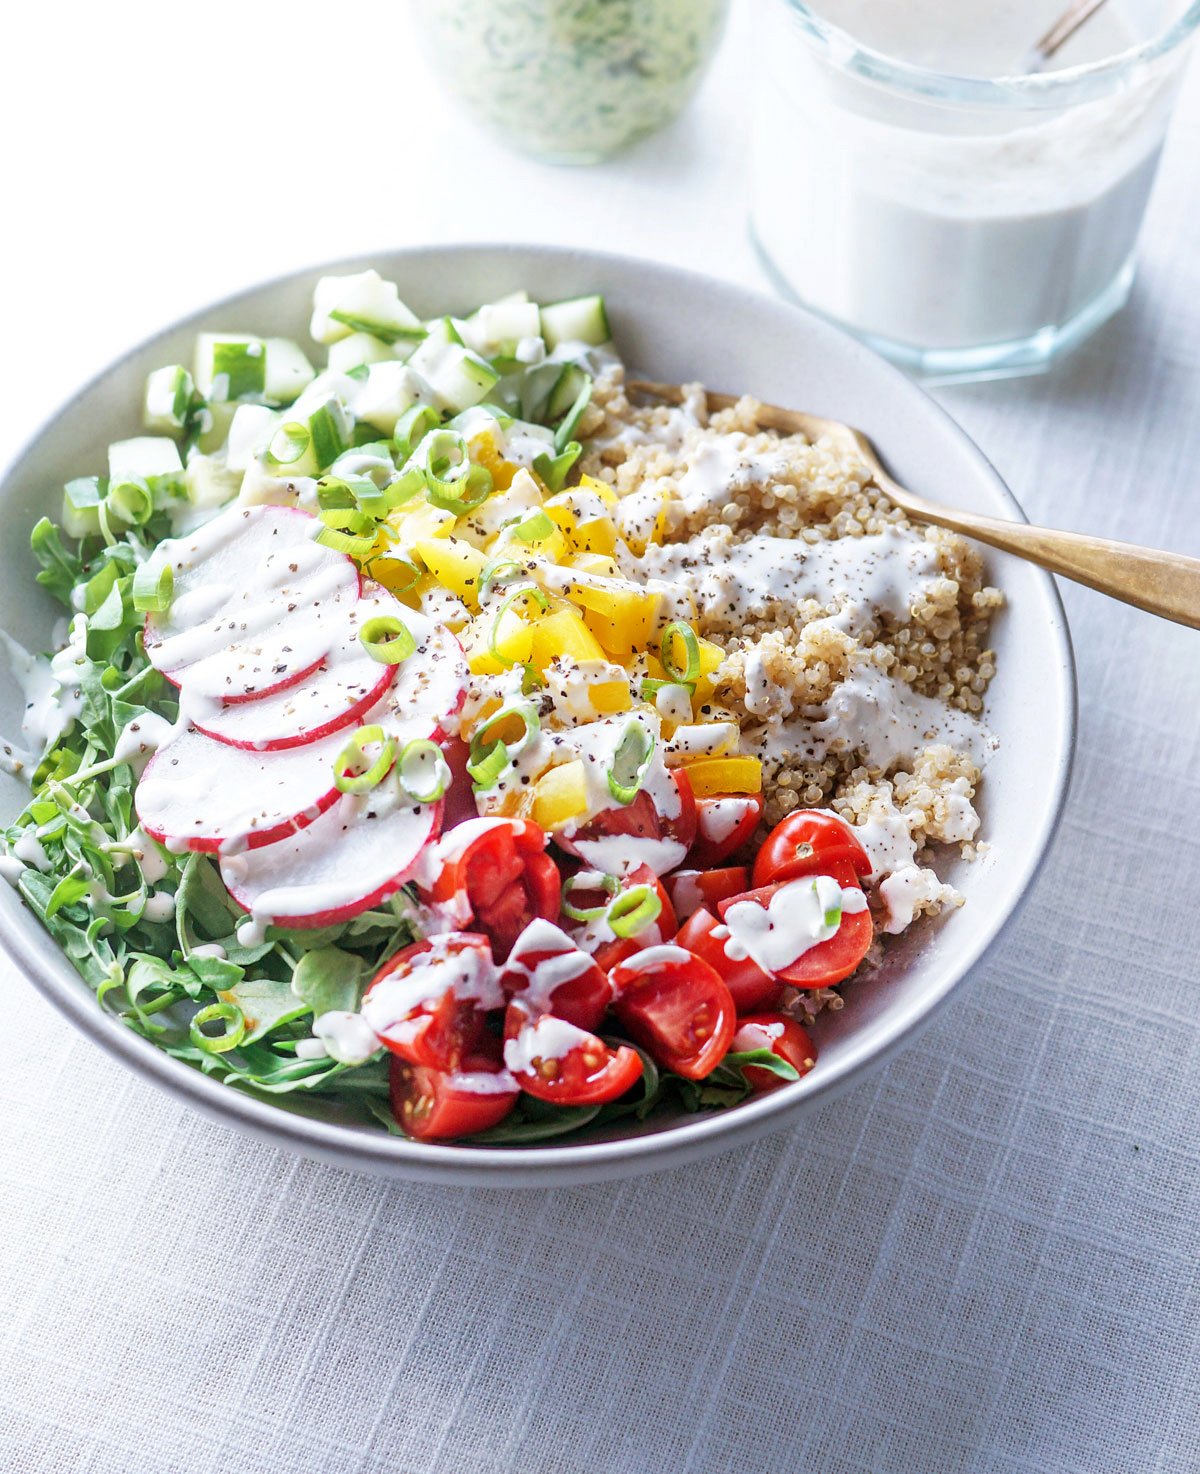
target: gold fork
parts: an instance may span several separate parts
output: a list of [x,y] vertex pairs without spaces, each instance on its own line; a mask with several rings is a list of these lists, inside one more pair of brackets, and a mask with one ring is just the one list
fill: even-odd
[[[1040,528],[940,506],[921,498],[897,483],[886,471],[869,439],[861,432],[840,422],[764,403],[757,418],[760,426],[787,434],[801,433],[814,442],[825,437],[837,450],[853,452],[864,462],[876,487],[915,521],[944,527],[1024,559],[1126,603],[1195,629],[1200,627],[1200,559],[1067,531]],[[627,385],[631,392],[677,405],[683,402],[683,389],[676,385],[634,380]],[[707,392],[709,412],[734,407],[738,396]]]

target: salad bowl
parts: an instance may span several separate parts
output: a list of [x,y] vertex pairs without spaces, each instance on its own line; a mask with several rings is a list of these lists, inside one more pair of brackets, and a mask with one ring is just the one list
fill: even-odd
[[[796,1124],[802,1114],[860,1079],[910,1042],[973,971],[1016,915],[1053,836],[1066,792],[1074,743],[1075,685],[1069,637],[1057,592],[1049,575],[1014,559],[990,553],[987,576],[1007,597],[991,631],[997,670],[986,700],[984,718],[999,740],[977,802],[988,844],[976,858],[939,861],[938,871],[966,903],[912,927],[890,945],[880,966],[847,990],[844,1008],[821,1016],[814,1031],[820,1048],[818,1067],[797,1081],[720,1113],[656,1114],[640,1124],[624,1120],[568,1142],[509,1146],[411,1141],[349,1118],[320,1096],[264,1098],[220,1082],[163,1052],[104,1010],[12,887],[0,887],[0,941],[25,977],[84,1033],[135,1072],[232,1129],[348,1169],[453,1184],[539,1186],[616,1178],[678,1165]],[[138,434],[143,386],[149,370],[186,357],[196,333],[229,329],[299,338],[306,328],[315,282],[325,274],[374,268],[399,283],[404,298],[425,314],[460,310],[533,284],[546,300],[603,292],[618,350],[631,371],[646,378],[746,393],[853,424],[867,433],[899,480],[929,497],[992,516],[1021,518],[1020,507],[978,449],[930,398],[855,340],[797,308],[669,266],[599,253],[537,246],[469,246],[400,250],[296,273],[206,308],[135,349],[85,387],[35,436],[0,482],[0,504],[8,534],[0,548],[0,627],[29,650],[47,649],[58,612],[34,582],[27,535],[41,516],[56,513],[61,485],[93,470],[108,441]],[[15,778],[1,775],[0,814],[6,824],[20,811],[26,792]],[[0,689],[0,732],[20,726],[20,695],[7,684]]]

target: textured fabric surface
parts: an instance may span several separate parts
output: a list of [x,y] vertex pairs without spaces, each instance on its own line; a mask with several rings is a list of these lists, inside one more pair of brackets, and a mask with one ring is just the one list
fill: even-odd
[[[509,1474],[684,1474],[957,1474],[1192,1474],[1200,1464],[1196,1392],[1200,1370],[1200,1043],[1196,976],[1200,942],[1200,644],[1197,636],[1064,585],[1078,655],[1082,708],[1077,770],[1063,829],[1020,923],[917,1046],[798,1129],[726,1158],[631,1183],[531,1195],[386,1185],[269,1151],[189,1113],[78,1038],[5,963],[0,963],[0,1468],[7,1474]],[[402,239],[538,235],[623,248],[760,281],[743,233],[741,109],[747,17],[687,122],[618,165],[573,174],[508,159],[414,84],[438,153],[403,155],[409,184],[429,180],[419,212],[395,188],[355,190],[358,209],[322,209],[310,229],[250,228],[262,187],[262,157],[231,149],[223,175],[196,185],[221,201],[203,230],[194,216],[169,249],[132,227],[161,196],[185,134],[143,116],[148,94],[136,78],[174,39],[131,4],[130,45],[101,77],[89,68],[107,33],[96,11],[60,62],[86,136],[58,124],[2,166],[20,199],[71,149],[78,215],[105,222],[85,246],[63,206],[6,235],[4,266],[28,286],[7,304],[12,340],[29,344],[19,378],[5,358],[3,453],[82,375],[143,331],[232,285],[315,258]],[[1187,91],[1152,208],[1142,276],[1130,309],[1070,363],[1043,380],[955,389],[940,395],[1005,474],[1033,518],[1200,553],[1196,464],[1200,461],[1200,74]],[[270,135],[281,99],[254,96],[250,67],[222,68],[235,15],[248,55],[271,55],[277,78],[301,61],[302,13],[278,41],[276,8],[216,4],[203,34],[189,34],[176,106],[198,118],[241,106],[248,139]],[[72,340],[39,331],[59,272],[87,302]],[[308,178],[337,178],[347,139],[330,126],[302,148]],[[28,135],[34,68],[0,99],[5,136]],[[403,55],[403,18],[367,4],[361,21]],[[52,44],[53,12],[22,17],[31,56]],[[434,186],[458,160],[471,161],[470,190]],[[396,179],[388,152],[365,151]]]

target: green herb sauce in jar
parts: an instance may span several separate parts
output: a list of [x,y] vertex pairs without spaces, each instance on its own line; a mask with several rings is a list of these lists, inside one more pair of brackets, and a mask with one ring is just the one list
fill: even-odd
[[413,7],[442,76],[474,114],[514,147],[553,161],[583,163],[600,160],[670,122],[689,100],[717,46],[729,0],[423,0]]

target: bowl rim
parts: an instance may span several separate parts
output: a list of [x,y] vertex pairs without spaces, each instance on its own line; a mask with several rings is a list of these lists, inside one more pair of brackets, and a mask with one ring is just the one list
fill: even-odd
[[[850,1054],[827,1072],[813,1072],[799,1093],[785,1089],[747,1100],[732,1111],[706,1113],[659,1131],[602,1142],[514,1147],[486,1147],[419,1142],[381,1131],[376,1135],[289,1111],[270,1100],[224,1084],[174,1058],[98,1006],[58,947],[9,886],[0,900],[0,944],[38,990],[88,1038],[143,1077],[222,1123],[237,1125],[264,1141],[323,1159],[344,1168],[446,1184],[536,1186],[639,1175],[731,1148],[770,1129],[782,1129],[797,1110],[828,1102],[915,1039],[966,981],[1019,914],[1044,864],[1065,805],[1075,753],[1078,699],[1074,654],[1061,596],[1050,573],[1033,569],[1051,610],[1049,634],[1057,656],[1057,717],[1064,741],[1057,755],[1052,794],[1010,906],[968,937],[936,994],[922,994],[884,1028],[874,1048]],[[577,247],[508,241],[392,246],[304,266],[258,282],[197,307],[127,349],[75,390],[25,441],[0,471],[0,495],[43,437],[89,393],[156,342],[193,325],[196,320],[306,277],[356,268],[386,258],[504,256],[592,262],[611,276],[624,271],[647,272],[772,307],[816,336],[837,340],[838,350],[922,405],[979,465],[1015,519],[1027,521],[1024,511],[989,459],[948,412],[912,380],[852,336],[800,306],[777,301],[754,288],[651,258]]]

